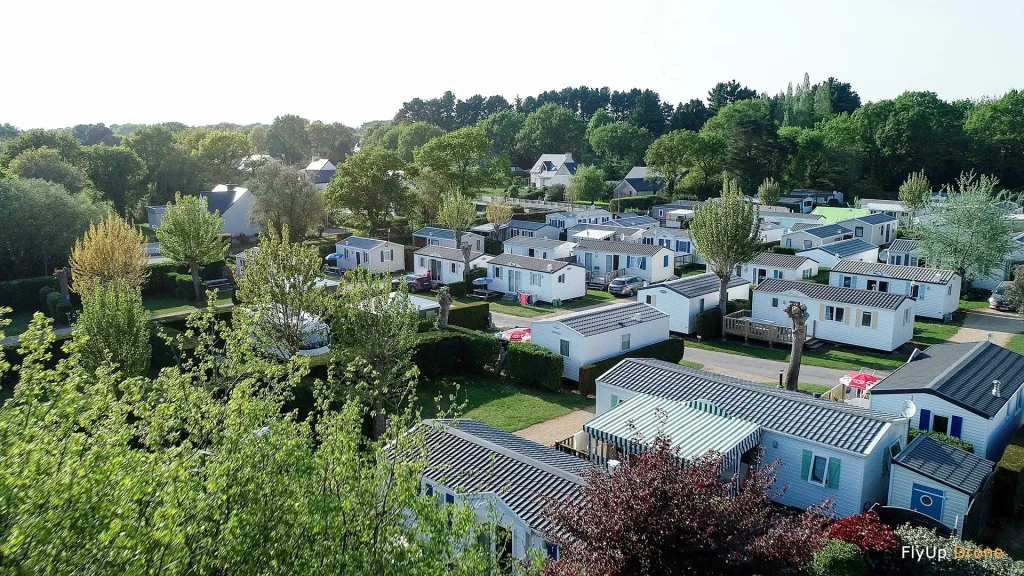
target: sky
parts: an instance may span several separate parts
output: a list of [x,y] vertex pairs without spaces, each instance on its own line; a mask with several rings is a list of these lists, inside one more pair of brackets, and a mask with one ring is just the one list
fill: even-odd
[[840,2],[792,0],[538,1],[401,1],[273,2],[222,0],[160,2],[4,0],[3,9],[4,66],[0,78],[0,121],[25,129],[66,127],[81,123],[151,123],[176,120],[190,125],[271,122],[276,115],[292,113],[311,119],[357,126],[366,121],[391,118],[403,102],[415,97],[427,99],[451,90],[458,96],[501,94],[511,99],[569,86],[653,89],[671,103],[704,97],[716,82],[736,79],[760,92],[777,93],[809,73],[812,84],[831,76],[852,84],[865,102],[895,97],[906,90],[929,90],[946,99],[979,98],[1024,88],[1024,49],[1019,28],[1024,19],[1024,2],[1017,0],[931,1],[917,0]]

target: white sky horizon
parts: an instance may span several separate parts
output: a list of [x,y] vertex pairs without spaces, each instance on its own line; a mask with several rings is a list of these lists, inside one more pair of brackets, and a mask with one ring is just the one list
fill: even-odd
[[367,121],[390,119],[405,100],[436,97],[451,89],[457,97],[501,94],[510,100],[570,86],[653,89],[672,104],[705,97],[715,82],[735,79],[760,92],[777,93],[809,73],[812,84],[833,76],[852,85],[864,102],[893,98],[908,90],[929,90],[948,100],[997,96],[1024,87],[1024,48],[1017,29],[1024,20],[1024,2],[993,0],[987,2],[906,0],[891,4],[880,0],[846,4],[805,1],[738,0],[730,3],[656,0],[569,2],[406,1],[342,2],[330,6],[301,0],[282,6],[232,0],[183,0],[172,6],[119,0],[51,1],[42,12],[38,2],[10,0],[3,8],[5,45],[22,47],[22,53],[9,49],[0,87],[0,122],[23,128],[57,128],[88,123],[120,124],[177,121],[192,125],[270,123],[278,114],[298,114],[308,119],[357,126]]

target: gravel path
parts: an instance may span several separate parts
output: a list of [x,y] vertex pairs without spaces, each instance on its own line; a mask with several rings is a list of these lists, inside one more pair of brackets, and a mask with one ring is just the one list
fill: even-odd
[[1024,332],[1024,323],[1013,314],[987,310],[967,312],[963,325],[958,332],[949,339],[953,342],[976,342],[988,340],[989,334],[993,335],[991,340],[994,344],[1005,346],[1014,334]]
[[595,408],[590,407],[583,410],[578,410],[567,414],[529,427],[515,432],[519,436],[539,443],[546,446],[552,446],[557,442],[565,439],[582,430],[584,424],[595,416]]

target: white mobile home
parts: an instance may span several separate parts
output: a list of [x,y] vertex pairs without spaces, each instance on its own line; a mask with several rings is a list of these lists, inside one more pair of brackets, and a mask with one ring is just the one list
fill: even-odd
[[806,228],[796,231],[791,231],[782,235],[781,240],[781,245],[787,248],[792,248],[798,250],[805,250],[847,239],[852,237],[852,230],[837,224],[827,224],[811,228]]
[[613,219],[607,222],[606,225],[618,227],[648,229],[659,226],[659,221],[653,217],[632,213],[618,213],[614,215]]
[[669,339],[669,316],[645,303],[629,302],[544,320],[531,321],[531,342],[563,356],[564,362],[563,377],[578,381],[580,367]]
[[[415,246],[439,246],[453,248],[460,248],[454,231],[442,228],[430,227],[425,227],[418,230],[412,234],[413,241]],[[469,243],[473,251],[480,252],[484,252],[484,237],[480,235],[470,232],[463,232],[461,239],[462,243]]]
[[788,230],[797,224],[809,224],[813,227],[823,225],[827,223],[823,215],[816,214],[793,212],[760,211],[759,216],[760,220],[777,224]]
[[688,230],[674,228],[656,227],[644,231],[641,237],[641,244],[662,246],[674,252],[676,266],[700,261],[699,256],[695,254],[694,247],[690,239]]
[[529,237],[537,237],[555,239],[559,239],[562,230],[556,227],[540,222],[512,219],[504,230],[507,230],[503,238],[506,239],[520,236]]
[[639,277],[651,283],[667,280],[674,275],[674,252],[662,246],[619,242],[586,240],[577,244],[575,251],[576,262],[584,267],[588,272],[589,282],[606,284],[618,276],[627,275]]
[[823,268],[832,268],[841,260],[849,260],[865,262],[878,262],[878,247],[860,239],[850,239],[823,245],[811,249],[798,251],[796,255],[813,259]]
[[858,205],[860,208],[869,210],[871,214],[884,214],[896,218],[899,224],[905,226],[910,224],[910,212],[901,201],[897,200],[883,199],[861,199]]
[[971,342],[963,343],[945,342],[913,353],[907,362],[871,389],[871,409],[894,414],[901,413],[906,402],[911,400],[917,409],[912,424],[917,428],[939,432],[962,439],[974,445],[974,453],[995,461],[1001,457],[1012,435],[1024,422],[1024,402],[1021,376],[1024,372],[1024,356],[988,342]]
[[531,294],[536,301],[548,302],[581,298],[586,295],[586,274],[583,268],[572,263],[561,260],[543,259],[505,253],[492,258],[488,264],[490,282],[487,289],[514,294]]
[[[636,301],[648,304],[669,315],[670,319],[669,328],[672,332],[687,334],[695,332],[695,320],[698,313],[718,306],[720,281],[714,273],[704,273],[637,289]],[[727,285],[727,300],[748,299],[750,281],[733,275]]]
[[578,242],[586,240],[602,240],[632,243],[639,243],[646,229],[641,227],[629,227],[615,226],[608,224],[594,224],[582,223],[566,230],[566,239],[573,242]]
[[896,231],[898,223],[895,217],[880,213],[876,213],[838,222],[837,224],[853,231],[853,237],[862,239],[876,246],[888,245],[896,239]]
[[959,306],[961,283],[960,276],[949,270],[864,262],[848,260],[841,260],[833,266],[828,279],[831,285],[893,293],[906,295],[916,299],[915,314],[919,317],[942,319],[956,311]]
[[819,269],[818,264],[815,260],[802,256],[764,252],[756,254],[751,261],[740,266],[738,275],[756,285],[768,278],[778,278],[788,280],[810,279],[817,275]]
[[892,351],[909,341],[913,335],[914,321],[914,300],[909,296],[779,279],[767,279],[757,286],[753,293],[751,317],[761,321],[769,321],[781,326],[791,326],[792,322],[784,310],[789,302],[796,301],[806,305],[810,318],[808,322],[808,336],[827,341],[887,351]]
[[[423,276],[429,275],[430,280],[444,284],[463,281],[465,277],[465,260],[462,250],[440,246],[427,246],[414,252],[415,274]],[[485,268],[487,263],[494,257],[478,252],[470,251],[470,269],[477,268]]]
[[396,243],[375,239],[351,236],[336,243],[336,252],[342,256],[336,260],[338,269],[346,269],[365,268],[375,272],[396,272],[404,270],[404,246]]
[[897,452],[905,443],[908,423],[905,418],[856,407],[840,402],[821,400],[802,393],[788,391],[657,360],[628,358],[597,378],[596,414],[600,417],[614,407],[640,393],[681,402],[701,401],[705,405],[713,405],[716,413],[752,422],[762,427],[760,446],[764,451],[762,463],[781,461],[776,471],[777,486],[787,486],[786,491],[773,497],[781,504],[801,508],[820,505],[825,499],[833,498],[836,514],[843,517],[861,513],[873,504],[887,502],[888,478],[885,471],[890,446],[895,445]]
[[609,222],[612,218],[612,214],[606,210],[602,209],[594,209],[575,212],[561,212],[548,214],[546,218],[547,224],[560,229],[568,229],[581,224],[603,224]]
[[520,236],[506,240],[503,244],[503,251],[507,253],[545,259],[562,259],[571,257],[575,244],[571,242],[542,238]]
[[698,201],[684,200],[676,200],[669,204],[656,205],[651,208],[651,216],[657,219],[665,227],[669,213],[675,210],[688,210],[692,213],[695,208],[702,203]]
[[921,242],[917,239],[903,238],[894,241],[885,251],[886,254],[885,261],[890,264],[909,266],[925,266],[925,260],[919,248]]

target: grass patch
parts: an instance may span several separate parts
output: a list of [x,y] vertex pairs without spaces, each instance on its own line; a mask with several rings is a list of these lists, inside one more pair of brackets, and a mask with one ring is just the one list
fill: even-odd
[[830,268],[819,268],[818,273],[814,276],[810,278],[803,279],[803,281],[813,283],[825,284],[825,285],[829,284]]
[[707,272],[707,269],[705,265],[695,264],[688,264],[676,270],[678,276],[681,278],[697,275]]
[[459,416],[474,419],[508,432],[513,432],[593,405],[593,400],[576,394],[557,392],[548,392],[515,386],[496,378],[473,376],[459,376],[420,382],[417,394],[417,404],[422,410],[423,418],[436,417],[439,405],[435,400],[440,395],[440,408],[446,412],[453,404],[465,403],[464,412]]
[[[814,394],[823,394],[832,388],[827,385],[820,384],[799,382],[798,385],[798,390]],[[779,382],[763,382],[767,386],[777,387]]]
[[704,367],[704,365],[700,363],[684,360],[680,360],[677,364],[684,366],[699,370],[702,370]]
[[959,300],[959,308],[965,310],[984,309],[989,307],[989,304],[987,300],[975,301],[977,300]]
[[1024,354],[1024,334],[1018,334],[1011,337],[1006,346],[1006,348],[1012,351],[1020,354]]
[[969,310],[989,308],[989,304],[988,300],[991,295],[991,291],[980,289],[965,290],[962,291],[959,303],[959,309]]
[[34,312],[14,312],[3,317],[11,321],[11,323],[3,328],[4,336],[8,337],[21,334],[28,330],[29,325],[33,317]]
[[[556,308],[546,304],[522,305],[516,302],[497,300],[489,301],[490,311],[526,318],[535,317],[562,310],[570,310],[602,304],[615,300],[614,296],[606,291],[588,290],[586,295],[579,299],[568,302],[563,302],[561,306]],[[453,298],[453,307],[457,307],[461,304],[479,303],[481,300],[469,297]],[[433,300],[437,299],[436,293],[418,293],[415,295]]]
[[[190,312],[198,309],[194,301],[179,298],[171,296],[155,296],[144,298],[143,303],[146,309],[154,315],[182,312]],[[231,304],[231,292],[225,292],[218,294],[215,305]]]
[[[843,370],[856,370],[862,368],[890,371],[904,364],[905,359],[904,355],[890,355],[860,350],[841,348],[833,348],[826,345],[827,349],[820,351],[805,350],[802,363],[808,365]],[[789,347],[772,349],[756,344],[747,344],[731,341],[700,341],[687,339],[687,346],[750,357],[759,358],[781,362],[789,362]]]
[[948,341],[960,328],[962,324],[962,320],[955,320],[954,322],[946,323],[936,320],[916,319],[915,322],[912,342],[927,346]]

